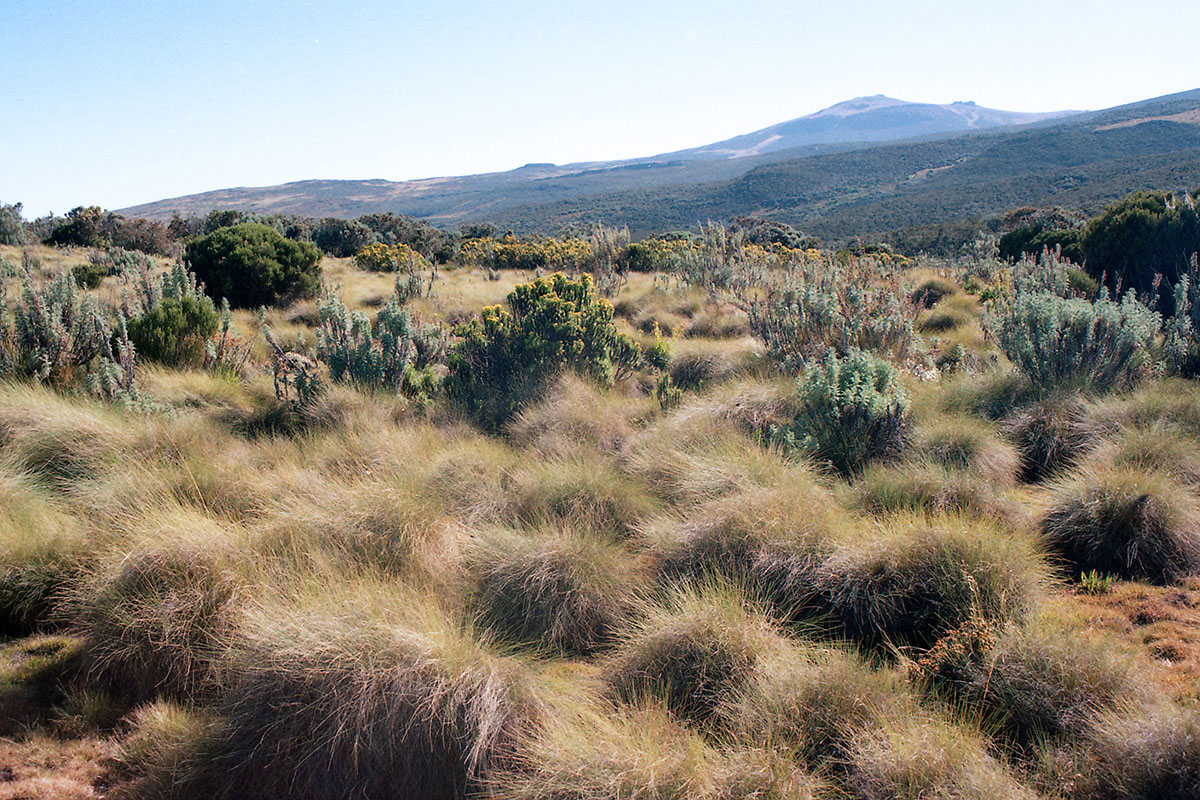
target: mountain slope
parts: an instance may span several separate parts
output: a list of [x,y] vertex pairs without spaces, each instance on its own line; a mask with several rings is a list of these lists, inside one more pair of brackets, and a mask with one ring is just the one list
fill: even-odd
[[1065,117],[1079,112],[1020,113],[983,108],[972,102],[959,102],[942,105],[911,103],[879,95],[842,102],[818,112],[720,142],[663,156],[667,158],[743,157],[809,145],[889,141],[999,127],[1028,124]]
[[1200,89],[1125,106],[1016,129],[1001,128],[953,137],[885,144],[851,151],[784,158],[757,165],[731,180],[598,195],[582,200],[534,206],[495,216],[500,225],[525,229],[552,230],[564,223],[595,219],[626,224],[636,233],[692,226],[707,220],[723,220],[735,215],[755,214],[788,222],[820,236],[835,237],[881,233],[899,228],[998,213],[1019,205],[1052,203],[1091,209],[1137,189],[1196,188],[1200,181]]
[[511,209],[561,202],[576,202],[595,195],[624,191],[650,191],[667,186],[682,186],[734,179],[763,164],[779,160],[863,148],[877,142],[924,136],[949,136],[971,129],[1031,123],[1070,113],[1025,114],[980,108],[970,103],[939,105],[911,103],[880,96],[852,100],[766,129],[702,147],[638,159],[613,162],[587,162],[567,165],[533,164],[506,172],[399,182],[380,180],[310,180],[269,187],[249,187],[221,190],[140,205],[120,210],[125,215],[164,220],[174,214],[202,214],[216,208],[231,208],[249,212],[295,214],[306,216],[351,216],[380,211],[394,211],[424,217],[438,224],[449,224],[501,214]]

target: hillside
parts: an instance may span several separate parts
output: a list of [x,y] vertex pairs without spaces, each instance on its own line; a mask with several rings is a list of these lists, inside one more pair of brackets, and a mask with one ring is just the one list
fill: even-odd
[[689,186],[678,185],[654,191],[626,190],[580,200],[530,206],[496,218],[499,223],[514,228],[551,230],[571,220],[599,219],[627,224],[636,232],[682,227],[742,214],[756,214],[790,223],[822,237],[868,235],[915,225],[924,225],[1001,212],[1018,205],[1051,203],[1090,210],[1134,190],[1191,187],[1200,182],[1200,126],[1196,123],[1200,94],[1197,90],[1039,125],[977,132],[950,138],[925,139],[784,159],[757,165],[734,179]]
[[310,180],[269,187],[232,188],[140,205],[121,210],[126,216],[167,219],[174,213],[199,215],[216,208],[310,216],[356,216],[366,213],[393,211],[423,217],[444,225],[505,214],[511,209],[563,202],[573,203],[594,195],[630,191],[645,191],[736,179],[759,166],[776,161],[863,148],[876,143],[925,136],[946,137],[969,130],[1028,124],[1073,113],[1030,114],[982,108],[970,103],[939,105],[906,102],[880,95],[847,101],[823,110],[764,129],[700,147],[636,159],[610,162],[583,162],[565,165],[533,164],[505,172],[398,182],[383,180]]

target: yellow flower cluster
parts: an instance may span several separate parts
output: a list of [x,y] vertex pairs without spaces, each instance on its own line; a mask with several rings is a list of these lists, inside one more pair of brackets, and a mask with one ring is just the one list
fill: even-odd
[[406,244],[387,245],[382,243],[374,243],[360,250],[355,256],[356,265],[359,269],[378,272],[415,272],[424,270],[429,266],[427,260]]
[[574,270],[585,265],[592,258],[592,250],[587,242],[576,238],[524,241],[510,235],[499,239],[486,238],[466,240],[460,247],[459,258],[461,263],[498,269],[514,269],[529,270],[547,268]]

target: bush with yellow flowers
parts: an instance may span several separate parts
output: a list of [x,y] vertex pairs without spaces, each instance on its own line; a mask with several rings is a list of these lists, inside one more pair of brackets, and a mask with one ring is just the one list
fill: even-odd
[[407,245],[402,243],[390,245],[376,242],[363,248],[354,256],[356,265],[359,269],[376,272],[417,272],[427,269],[429,265],[426,259]]

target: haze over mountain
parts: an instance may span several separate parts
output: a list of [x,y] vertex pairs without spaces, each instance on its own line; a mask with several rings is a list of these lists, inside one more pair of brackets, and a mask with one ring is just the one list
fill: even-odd
[[1017,205],[1051,203],[1089,207],[1140,189],[1195,187],[1200,181],[1200,89],[1100,111],[1027,114],[990,110],[966,102],[943,105],[908,103],[881,96],[858,98],[788,122],[698,148],[625,161],[529,165],[506,172],[399,182],[380,180],[312,180],[270,187],[226,189],[122,209],[125,215],[164,219],[174,214],[202,214],[217,208],[250,212],[349,217],[387,211],[414,215],[444,227],[485,220],[516,230],[550,232],[567,223],[596,221],[627,225],[635,235],[751,213],[788,222],[823,237],[861,235],[1004,211]]

